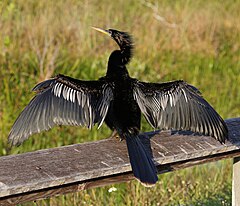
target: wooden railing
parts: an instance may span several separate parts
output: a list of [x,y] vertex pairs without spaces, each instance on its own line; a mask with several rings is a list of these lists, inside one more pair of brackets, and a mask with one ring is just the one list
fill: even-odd
[[[72,192],[119,182],[129,181],[134,178],[132,174],[127,153],[127,150],[125,141],[119,142],[116,138],[111,138],[98,141],[55,148],[36,151],[22,154],[5,156],[0,157],[0,205],[12,205]],[[229,131],[229,139],[225,144],[221,144],[212,137],[194,135],[188,132],[180,132],[160,131],[145,133],[151,140],[152,151],[159,173],[164,173],[200,164],[227,158],[233,158],[233,186],[232,201],[235,206],[240,205],[240,118],[226,120]]]

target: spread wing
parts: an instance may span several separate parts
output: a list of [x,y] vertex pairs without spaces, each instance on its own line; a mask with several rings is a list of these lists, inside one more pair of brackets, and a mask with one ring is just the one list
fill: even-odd
[[159,84],[155,83],[148,83],[136,81],[134,88],[134,97],[137,102],[139,106],[141,111],[152,127],[157,128],[166,129],[187,130],[200,133],[205,135],[209,135],[215,138],[221,142],[224,142],[228,132],[225,122],[201,95],[199,91],[194,87],[190,85],[183,81],[176,81]]
[[55,125],[77,125],[86,126],[90,129],[96,122],[101,126],[107,113],[110,102],[113,98],[112,86],[103,81],[81,81],[63,75],[59,75],[54,78],[40,83],[32,89],[37,92],[36,96],[32,99],[16,120],[9,134],[9,142],[13,145],[19,145],[32,134],[41,132],[41,131],[50,129]]

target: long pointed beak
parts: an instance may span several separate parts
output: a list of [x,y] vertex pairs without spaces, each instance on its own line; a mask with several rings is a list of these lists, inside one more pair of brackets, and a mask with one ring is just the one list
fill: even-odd
[[91,27],[96,30],[109,36],[111,36],[109,32],[108,31],[108,30],[101,29],[96,27]]

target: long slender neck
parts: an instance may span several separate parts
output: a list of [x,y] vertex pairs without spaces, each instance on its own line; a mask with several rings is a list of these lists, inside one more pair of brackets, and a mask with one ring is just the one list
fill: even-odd
[[123,51],[117,50],[116,50],[111,53],[111,54],[108,61],[108,66],[106,76],[115,79],[123,79],[130,76],[127,69],[125,65],[127,63],[123,62],[123,61],[125,57],[122,52]]
[[120,50],[116,50],[112,52],[109,58],[108,63],[107,76],[115,80],[123,80],[129,77],[129,74],[127,70],[126,65],[130,62],[133,52],[133,42],[131,37],[128,33],[124,32],[120,32],[115,30],[110,30],[114,33],[112,33],[112,37],[118,45],[120,48]]

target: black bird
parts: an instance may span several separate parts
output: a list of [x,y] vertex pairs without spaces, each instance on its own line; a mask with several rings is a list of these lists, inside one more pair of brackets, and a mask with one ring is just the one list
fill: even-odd
[[77,125],[86,126],[90,129],[95,123],[100,127],[104,121],[112,131],[118,132],[119,137],[126,140],[131,165],[135,177],[147,186],[155,184],[158,181],[156,168],[153,162],[151,154],[146,146],[141,141],[139,136],[141,116],[141,111],[153,128],[183,130],[187,130],[211,136],[223,143],[227,137],[228,131],[224,121],[202,96],[198,90],[194,87],[181,80],[163,83],[146,83],[130,77],[126,66],[131,59],[133,52],[133,42],[131,37],[128,33],[119,31],[112,29],[105,30],[94,28],[108,35],[119,45],[120,49],[112,52],[109,58],[108,63],[107,72],[105,76],[96,81],[86,81],[74,79],[60,74],[51,79],[42,82],[36,85],[33,89],[36,93],[35,97],[29,103],[16,120],[9,134],[9,142],[13,145],[19,145],[31,135],[51,128],[55,125]]

